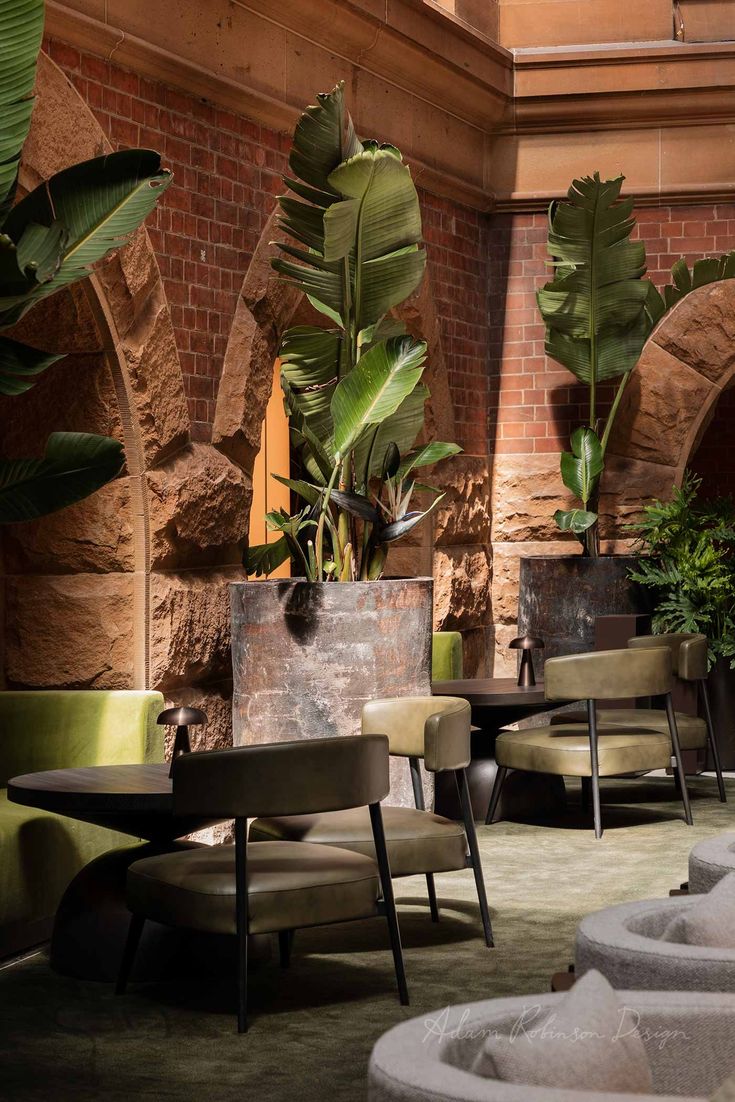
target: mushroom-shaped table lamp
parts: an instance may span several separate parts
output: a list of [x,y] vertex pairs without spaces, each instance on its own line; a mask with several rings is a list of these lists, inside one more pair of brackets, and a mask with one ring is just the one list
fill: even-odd
[[191,746],[189,732],[189,728],[194,725],[207,724],[207,714],[200,709],[182,706],[167,708],[157,716],[157,724],[164,726],[176,726],[176,733],[171,758],[170,777],[172,772],[174,759],[181,754],[191,752]]
[[521,650],[521,660],[517,683],[519,687],[533,687],[536,683],[534,671],[532,653],[534,649],[544,649],[544,643],[541,638],[527,635],[513,639],[509,645],[511,649]]

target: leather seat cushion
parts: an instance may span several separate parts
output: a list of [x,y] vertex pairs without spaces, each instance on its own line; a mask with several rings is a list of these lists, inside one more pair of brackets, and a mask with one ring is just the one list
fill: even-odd
[[[392,877],[431,872],[454,871],[465,867],[466,841],[463,825],[432,813],[404,807],[393,807],[382,805],[382,812]],[[250,827],[249,840],[254,841],[284,839],[337,846],[374,857],[375,852],[368,808],[357,808],[342,811],[319,814],[257,819]]]
[[[665,710],[653,709],[598,709],[597,715],[599,734],[607,726],[643,729],[670,734]],[[676,719],[681,749],[699,749],[707,744],[707,730],[705,721],[698,717],[676,712]],[[585,712],[560,714],[559,721],[563,724],[577,722],[587,724],[587,716]]]
[[[559,724],[513,732],[501,732],[496,741],[495,756],[499,765],[521,770],[572,776],[591,776],[590,742],[587,734],[576,724],[563,725]],[[601,734],[598,741],[599,776],[606,776],[665,768],[670,764],[672,749],[669,735],[643,729],[622,729],[613,734]]]
[[[330,923],[376,915],[379,896],[379,876],[376,862],[366,856],[346,850],[303,843],[275,842],[247,846],[249,932],[261,933]],[[145,858],[129,866],[127,884],[127,900],[131,911],[165,924],[219,933],[236,933],[235,846],[223,845]]]

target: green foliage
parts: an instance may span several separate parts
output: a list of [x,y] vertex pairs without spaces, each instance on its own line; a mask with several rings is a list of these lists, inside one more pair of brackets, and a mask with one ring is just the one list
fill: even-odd
[[[554,515],[560,529],[573,531],[583,544],[585,554],[597,555],[599,542],[596,505],[608,442],[624,390],[651,332],[667,311],[692,290],[717,280],[735,277],[735,252],[716,258],[705,258],[696,262],[691,273],[682,259],[672,268],[672,283],[659,292],[646,276],[645,244],[630,240],[635,226],[632,198],[620,199],[623,176],[603,181],[598,173],[572,182],[565,202],[552,204],[549,214],[548,250],[555,275],[537,294],[539,308],[546,325],[546,353],[569,370],[588,389],[589,409],[586,432],[595,436],[600,448],[594,463],[599,469],[590,486],[580,463],[584,458],[574,441],[580,429],[572,437],[572,451],[561,454],[561,471],[564,484],[582,502],[583,510],[559,511]],[[599,384],[618,380],[615,396],[606,418],[599,418]]]
[[[288,537],[294,566],[311,580],[371,580],[382,575],[388,546],[424,519],[440,499],[439,491],[423,488],[434,499],[427,508],[408,511],[413,494],[420,491],[410,472],[458,453],[457,445],[438,442],[413,451],[423,425],[428,390],[421,382],[427,349],[389,313],[420,285],[425,266],[418,197],[409,171],[396,147],[357,139],[340,84],[304,112],[295,130],[286,195],[280,197],[280,226],[291,240],[277,243],[282,254],[271,262],[283,279],[299,288],[328,323],[325,327],[297,325],[284,334],[281,350],[281,379],[293,446],[303,477],[286,481],[295,496],[308,503]],[[273,567],[274,553],[260,546],[246,552],[244,562],[249,574],[267,574]],[[283,555],[288,540],[285,531],[277,545]]]
[[656,501],[644,509],[644,518],[629,528],[639,536],[638,562],[630,577],[650,591],[654,606],[653,628],[655,632],[701,632],[709,638],[711,659],[728,656],[735,668],[735,506],[729,497],[702,501],[697,497],[702,481],[686,471],[681,489],[675,489],[671,502]]
[[[33,105],[32,93],[44,19],[44,0],[0,0],[0,331],[12,327],[41,300],[83,278],[112,251],[124,245],[148,215],[171,180],[171,173],[162,169],[159,155],[149,150],[125,150],[86,161],[59,172],[14,204],[22,148],[29,130]],[[119,473],[123,460],[121,444],[81,433],[53,434],[48,442],[44,459],[1,462],[0,524],[42,515],[87,496]],[[0,332],[0,393],[13,396],[32,388],[40,374],[62,357],[26,345]]]
[[123,446],[117,441],[107,437],[85,433],[57,432],[49,435],[43,459],[0,460],[0,517],[5,523],[36,519],[85,498],[116,476],[121,470],[124,460]]

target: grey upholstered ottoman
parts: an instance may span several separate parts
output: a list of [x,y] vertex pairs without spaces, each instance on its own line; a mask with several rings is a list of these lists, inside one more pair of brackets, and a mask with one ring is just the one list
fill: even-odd
[[735,871],[735,833],[731,832],[722,834],[694,845],[689,857],[689,892],[694,895],[708,892],[727,874]]
[[507,1034],[538,1007],[545,1017],[552,1013],[563,995],[533,995],[473,1003],[436,1010],[400,1024],[381,1037],[374,1047],[369,1066],[368,1102],[632,1102],[690,1102],[709,1098],[735,1068],[735,995],[670,992],[619,991],[621,1002],[634,1020],[646,1047],[653,1074],[654,1094],[607,1093],[586,1089],[582,1083],[579,1090],[547,1088],[500,1081],[476,1075],[470,1070],[488,1032],[496,1030]]
[[697,898],[676,897],[668,899],[648,900],[608,907],[583,919],[577,929],[575,945],[575,972],[580,975],[592,968],[598,969],[616,989],[639,989],[653,991],[706,991],[735,992],[735,950],[709,948],[660,940],[668,923],[685,908],[695,904]]

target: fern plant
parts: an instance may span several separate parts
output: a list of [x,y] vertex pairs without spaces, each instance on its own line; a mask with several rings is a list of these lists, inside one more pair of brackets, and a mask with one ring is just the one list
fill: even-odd
[[701,479],[686,471],[681,488],[676,488],[670,502],[656,501],[646,507],[642,521],[627,527],[638,534],[638,563],[629,576],[649,592],[654,604],[653,627],[655,633],[678,632],[699,632],[707,636],[710,646],[710,665],[718,658],[729,658],[731,667],[735,669],[735,505],[730,497],[707,500],[699,499]]

